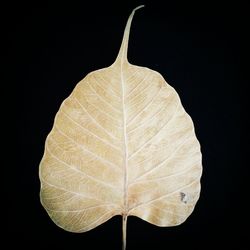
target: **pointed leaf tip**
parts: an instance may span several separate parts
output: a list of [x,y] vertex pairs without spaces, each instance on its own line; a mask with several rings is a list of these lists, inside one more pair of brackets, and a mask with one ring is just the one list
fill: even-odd
[[137,7],[132,11],[135,11],[141,8],[145,7],[145,5],[141,5]]
[[131,24],[135,11],[141,8],[145,7],[145,5],[141,5],[133,9],[133,10],[130,15],[127,21],[127,23],[124,32],[122,43],[117,57],[114,63],[114,64],[119,63],[128,63],[127,56],[128,46],[129,36],[130,32]]

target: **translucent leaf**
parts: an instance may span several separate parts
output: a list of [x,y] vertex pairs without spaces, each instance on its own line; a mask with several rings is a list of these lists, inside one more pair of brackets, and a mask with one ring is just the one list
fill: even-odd
[[116,215],[123,215],[123,249],[126,244],[126,227],[127,217],[133,215],[158,226],[173,226],[182,223],[191,214],[198,199],[200,191],[200,179],[202,171],[200,145],[195,135],[194,128],[191,118],[185,111],[176,92],[163,78],[159,73],[144,67],[140,67],[130,64],[127,59],[127,50],[130,26],[135,10],[143,6],[139,6],[133,11],[128,20],[120,50],[115,62],[109,67],[89,73],[83,80],[79,82],[71,94],[62,104],[56,116],[54,125],[46,140],[44,155],[40,164],[41,196],[41,202],[51,218],[59,227],[72,232],[84,232],[94,228]]

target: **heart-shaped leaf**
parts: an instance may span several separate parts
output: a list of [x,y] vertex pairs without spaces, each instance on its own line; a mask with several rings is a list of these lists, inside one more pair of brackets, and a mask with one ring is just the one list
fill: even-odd
[[63,229],[73,232],[84,232],[94,228],[116,215],[123,215],[123,249],[126,244],[126,227],[127,217],[133,215],[158,226],[173,226],[182,223],[191,214],[198,199],[200,191],[200,179],[202,171],[200,145],[195,135],[194,128],[191,118],[185,111],[175,90],[168,84],[158,72],[142,67],[131,65],[127,59],[127,53],[129,34],[132,18],[135,12],[140,6],[133,11],[128,20],[120,50],[115,62],[109,67],[89,73],[83,80],[79,82],[71,94],[62,104],[56,116],[54,125],[46,140],[44,155],[40,164],[41,196],[41,201],[52,220]]

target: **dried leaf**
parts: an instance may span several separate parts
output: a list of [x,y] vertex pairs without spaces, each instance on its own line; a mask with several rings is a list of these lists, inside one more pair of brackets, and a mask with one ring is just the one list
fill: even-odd
[[94,228],[116,215],[123,215],[123,249],[126,244],[126,227],[127,217],[133,215],[158,226],[173,226],[182,223],[191,214],[198,199],[200,191],[200,178],[202,169],[200,147],[194,131],[194,127],[191,118],[185,111],[175,90],[168,84],[158,72],[142,67],[131,65],[127,59],[127,51],[129,34],[131,23],[135,10],[143,6],[139,6],[133,11],[128,20],[120,50],[115,62],[109,67],[89,73],[83,80],[79,82],[71,94],[62,104],[56,116],[53,128],[46,140],[44,155],[40,164],[41,201],[52,220],[60,227],[70,232],[84,232]]

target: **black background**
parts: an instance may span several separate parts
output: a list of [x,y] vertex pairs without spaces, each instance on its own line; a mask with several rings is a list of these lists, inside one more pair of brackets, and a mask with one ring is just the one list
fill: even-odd
[[12,6],[10,16],[10,27],[8,31],[8,58],[12,71],[10,77],[13,81],[15,113],[15,138],[16,152],[8,168],[12,185],[6,185],[5,190],[8,196],[7,208],[8,220],[7,235],[10,239],[9,244],[13,243],[27,247],[52,249],[121,249],[121,217],[117,216],[100,226],[86,233],[80,234],[69,233],[57,227],[48,217],[39,200],[39,189],[38,166],[43,154],[45,139],[52,127],[54,117],[61,103],[71,92],[77,83],[89,72],[108,66],[113,63],[118,52],[127,18],[133,8],[144,3],[146,7],[136,12],[132,24],[129,47],[128,58],[132,64],[148,67],[161,73],[169,84],[173,86],[180,95],[183,105],[193,119],[203,155],[203,171],[201,196],[193,213],[184,224],[177,227],[165,228],[157,227],[134,217],[128,218],[128,228],[127,249],[203,249],[207,247],[217,249],[247,249],[246,238],[247,212],[243,201],[249,199],[249,195],[244,193],[246,184],[243,177],[247,174],[247,165],[243,161],[243,151],[242,140],[246,135],[244,131],[243,108],[246,104],[245,89],[247,79],[245,74],[246,48],[247,17],[246,6],[239,3],[213,4],[203,2],[199,4],[167,2],[161,5],[155,1],[130,1],[80,3],[72,2],[53,2],[20,3]]

